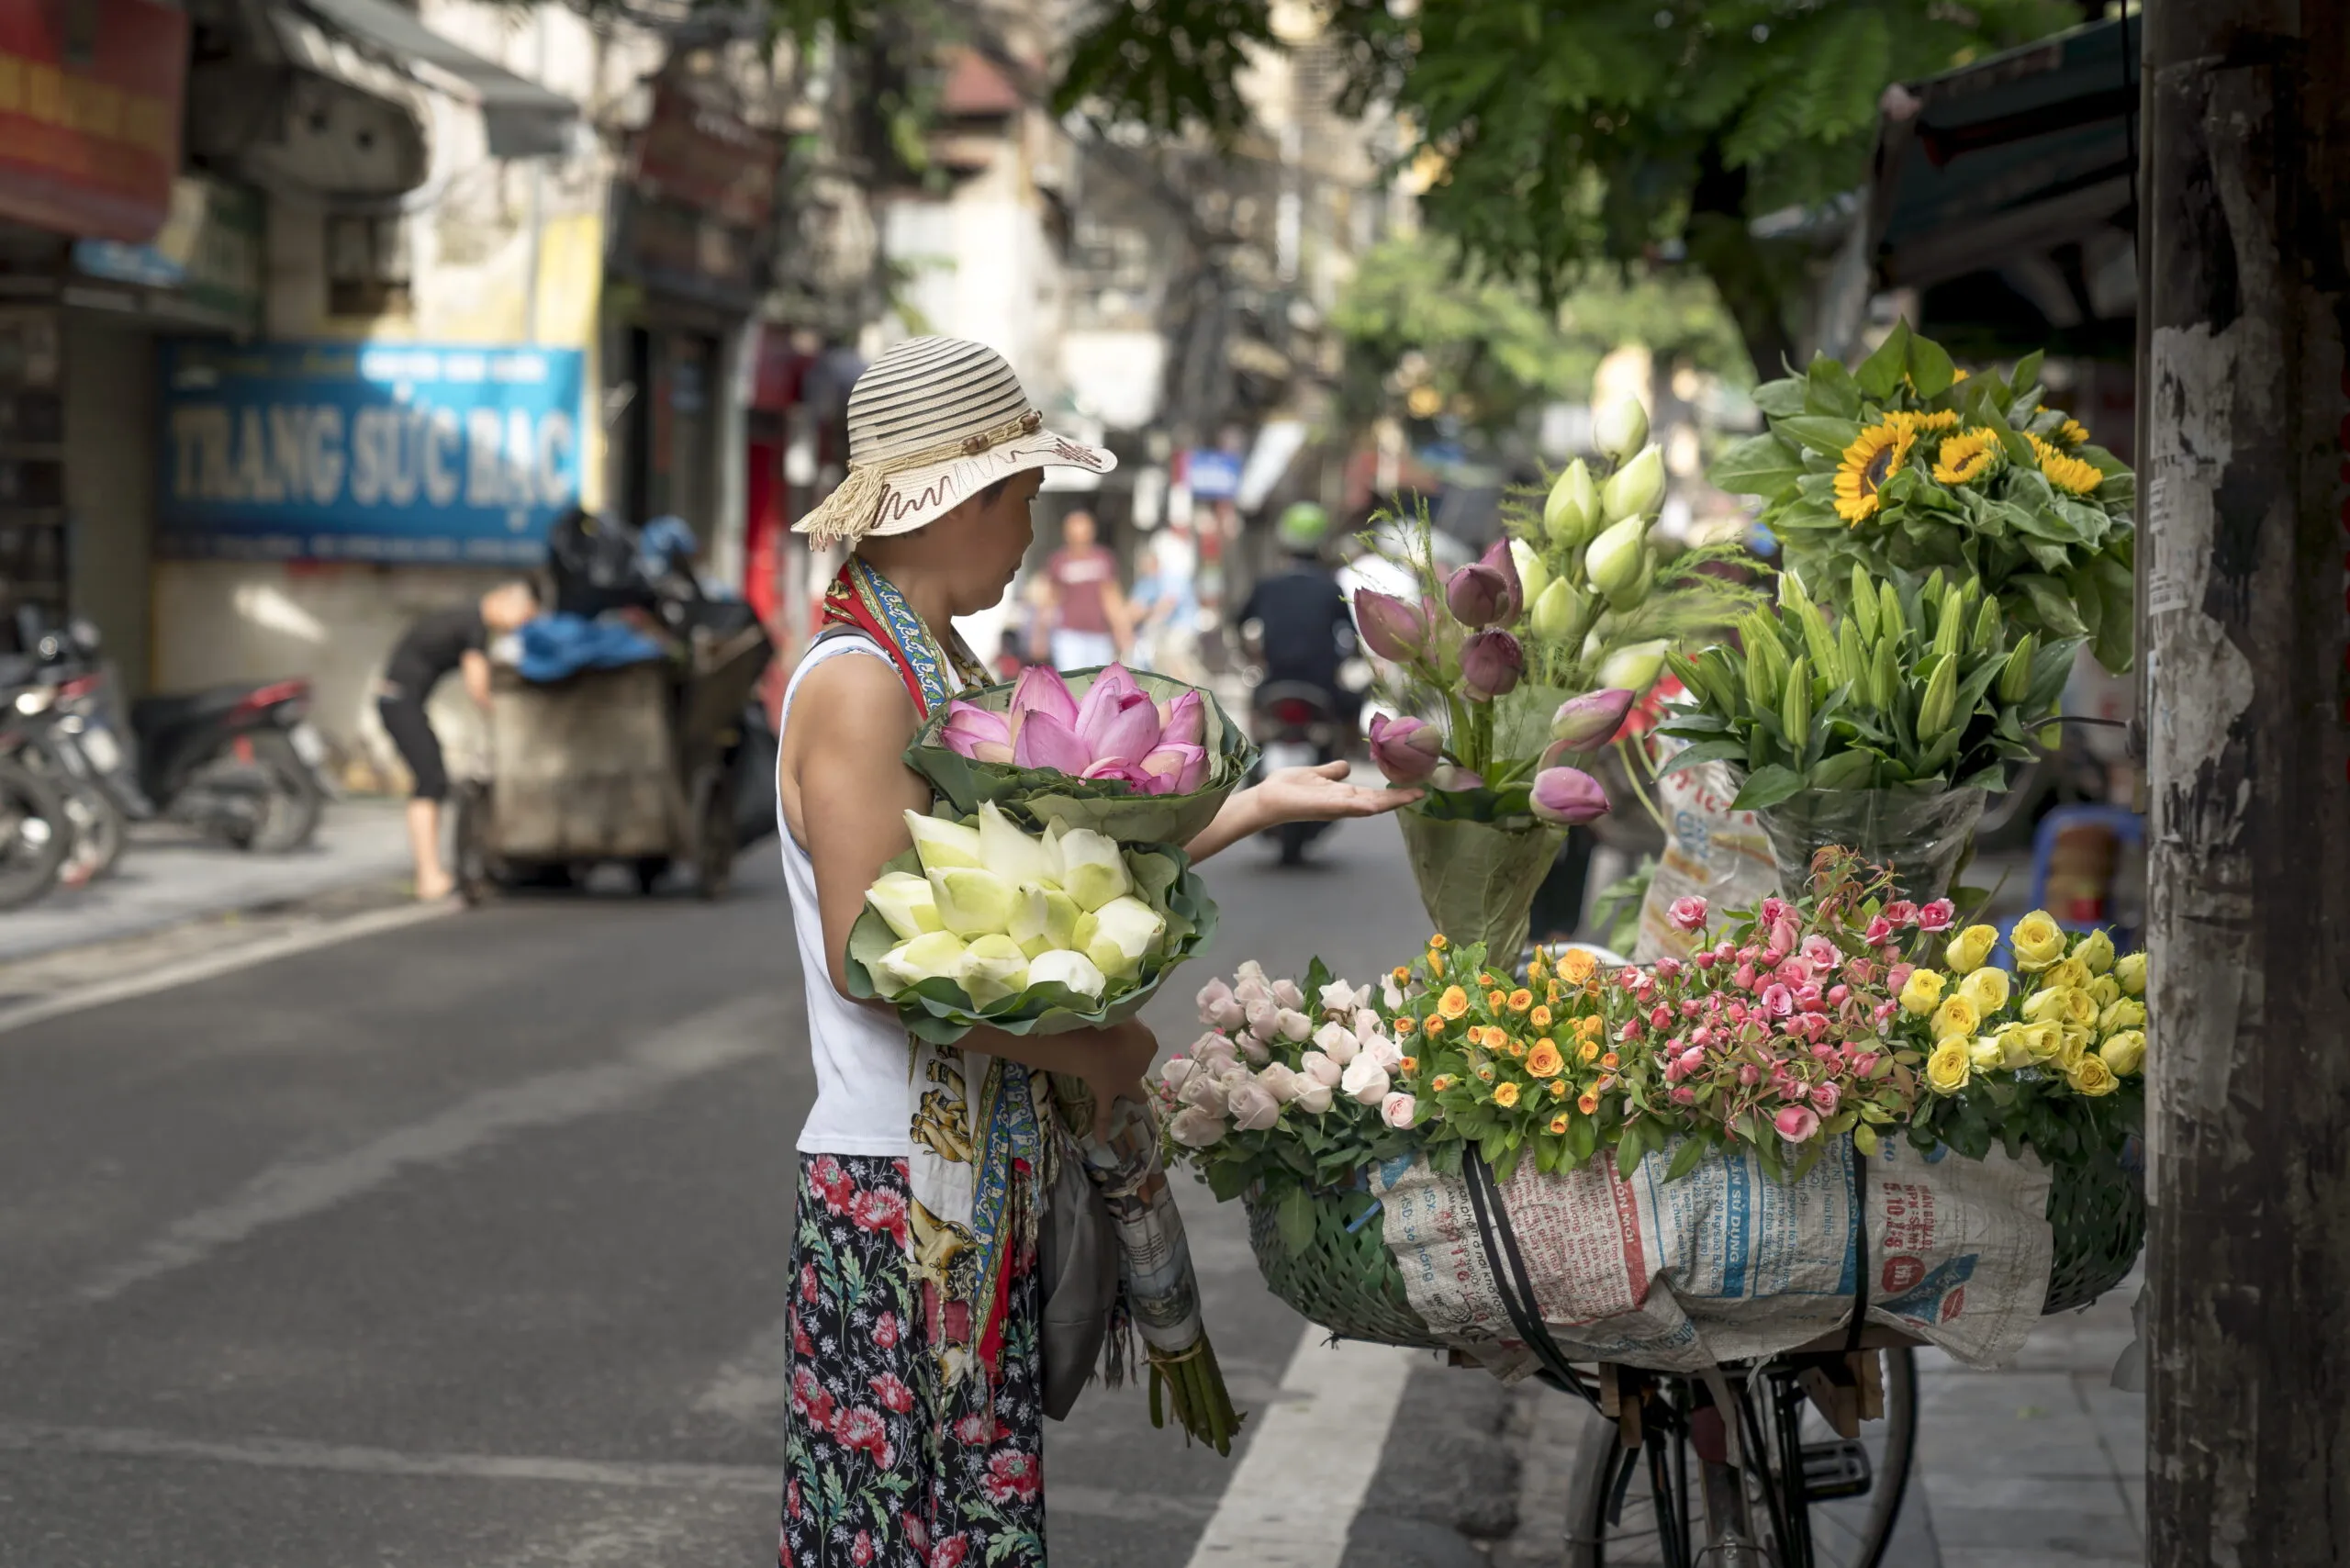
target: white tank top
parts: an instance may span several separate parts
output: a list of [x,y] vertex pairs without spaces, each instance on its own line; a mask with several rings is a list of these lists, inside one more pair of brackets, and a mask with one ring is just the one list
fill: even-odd
[[[785,820],[778,788],[778,818],[782,857],[801,969],[818,1094],[795,1146],[801,1153],[896,1157],[910,1155],[908,1082],[912,1059],[908,1037],[888,1013],[844,997],[831,983],[812,862]],[[787,686],[780,724],[787,734],[791,703],[803,678],[824,660],[845,655],[889,658],[877,644],[862,633],[823,638],[804,655]]]

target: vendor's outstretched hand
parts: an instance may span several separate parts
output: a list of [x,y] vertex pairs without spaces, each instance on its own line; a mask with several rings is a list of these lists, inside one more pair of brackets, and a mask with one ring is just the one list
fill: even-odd
[[1272,772],[1253,790],[1265,827],[1287,822],[1317,822],[1373,815],[1390,812],[1422,797],[1418,790],[1359,787],[1347,782],[1352,765],[1341,760],[1317,766],[1286,768]]

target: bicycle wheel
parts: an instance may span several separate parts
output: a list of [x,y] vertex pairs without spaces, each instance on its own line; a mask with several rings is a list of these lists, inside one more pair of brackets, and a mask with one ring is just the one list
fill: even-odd
[[[1571,1496],[1564,1568],[1686,1568],[1707,1538],[1696,1459],[1681,1435],[1662,1439],[1673,1462],[1660,1467],[1644,1452],[1626,1477],[1624,1451],[1615,1439],[1615,1427],[1595,1417],[1578,1456],[1576,1484]],[[1868,1462],[1868,1487],[1853,1495],[1807,1501],[1802,1520],[1811,1541],[1807,1557],[1776,1537],[1761,1484],[1749,1477],[1750,1510],[1755,1540],[1774,1545],[1776,1568],[1880,1568],[1895,1529],[1912,1465],[1919,1407],[1913,1351],[1898,1348],[1884,1352],[1884,1417],[1862,1424],[1859,1441]],[[1807,1400],[1794,1420],[1799,1447],[1818,1461],[1841,1446],[1841,1439]],[[1771,1412],[1757,1408],[1777,1494],[1787,1498],[1789,1469]],[[1780,1378],[1757,1379],[1750,1398],[1776,1398]],[[1668,1537],[1678,1516],[1678,1541],[1695,1541],[1695,1549],[1679,1548]]]

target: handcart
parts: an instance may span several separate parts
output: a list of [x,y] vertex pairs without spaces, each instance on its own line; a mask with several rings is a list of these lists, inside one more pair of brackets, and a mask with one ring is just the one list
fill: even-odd
[[455,799],[456,881],[467,903],[479,903],[501,887],[573,882],[599,864],[628,866],[642,893],[651,894],[673,864],[689,869],[699,895],[715,899],[726,891],[740,839],[737,809],[745,736],[743,711],[774,653],[764,629],[755,622],[722,633],[697,627],[679,639],[670,657],[532,684],[503,666],[493,672],[487,777],[465,781]]

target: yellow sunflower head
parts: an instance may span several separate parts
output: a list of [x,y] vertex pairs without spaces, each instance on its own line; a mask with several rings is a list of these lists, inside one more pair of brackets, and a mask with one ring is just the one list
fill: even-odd
[[1939,410],[1930,412],[1906,410],[1891,410],[1882,416],[1883,422],[1916,435],[1957,429],[1960,415],[1951,410]]
[[1997,465],[2003,452],[1995,433],[1986,427],[1978,427],[1946,437],[1941,443],[1931,475],[1940,483],[1954,486],[1971,483],[1986,476]]
[[2069,454],[2037,435],[2028,437],[2038,459],[2041,471],[2058,490],[2076,496],[2087,495],[2095,490],[2102,481],[2103,475],[2089,463]]
[[[2074,452],[2089,442],[2090,435],[2085,426],[2070,416],[2064,416],[2050,436],[2053,442],[2067,452]],[[2042,414],[2060,411],[2049,409],[2046,405],[2038,405],[2035,411]]]
[[1880,508],[1879,492],[1886,482],[1903,468],[1916,440],[1916,431],[1886,420],[1866,427],[1845,450],[1834,478],[1837,513],[1848,523],[1855,526],[1875,514]]

